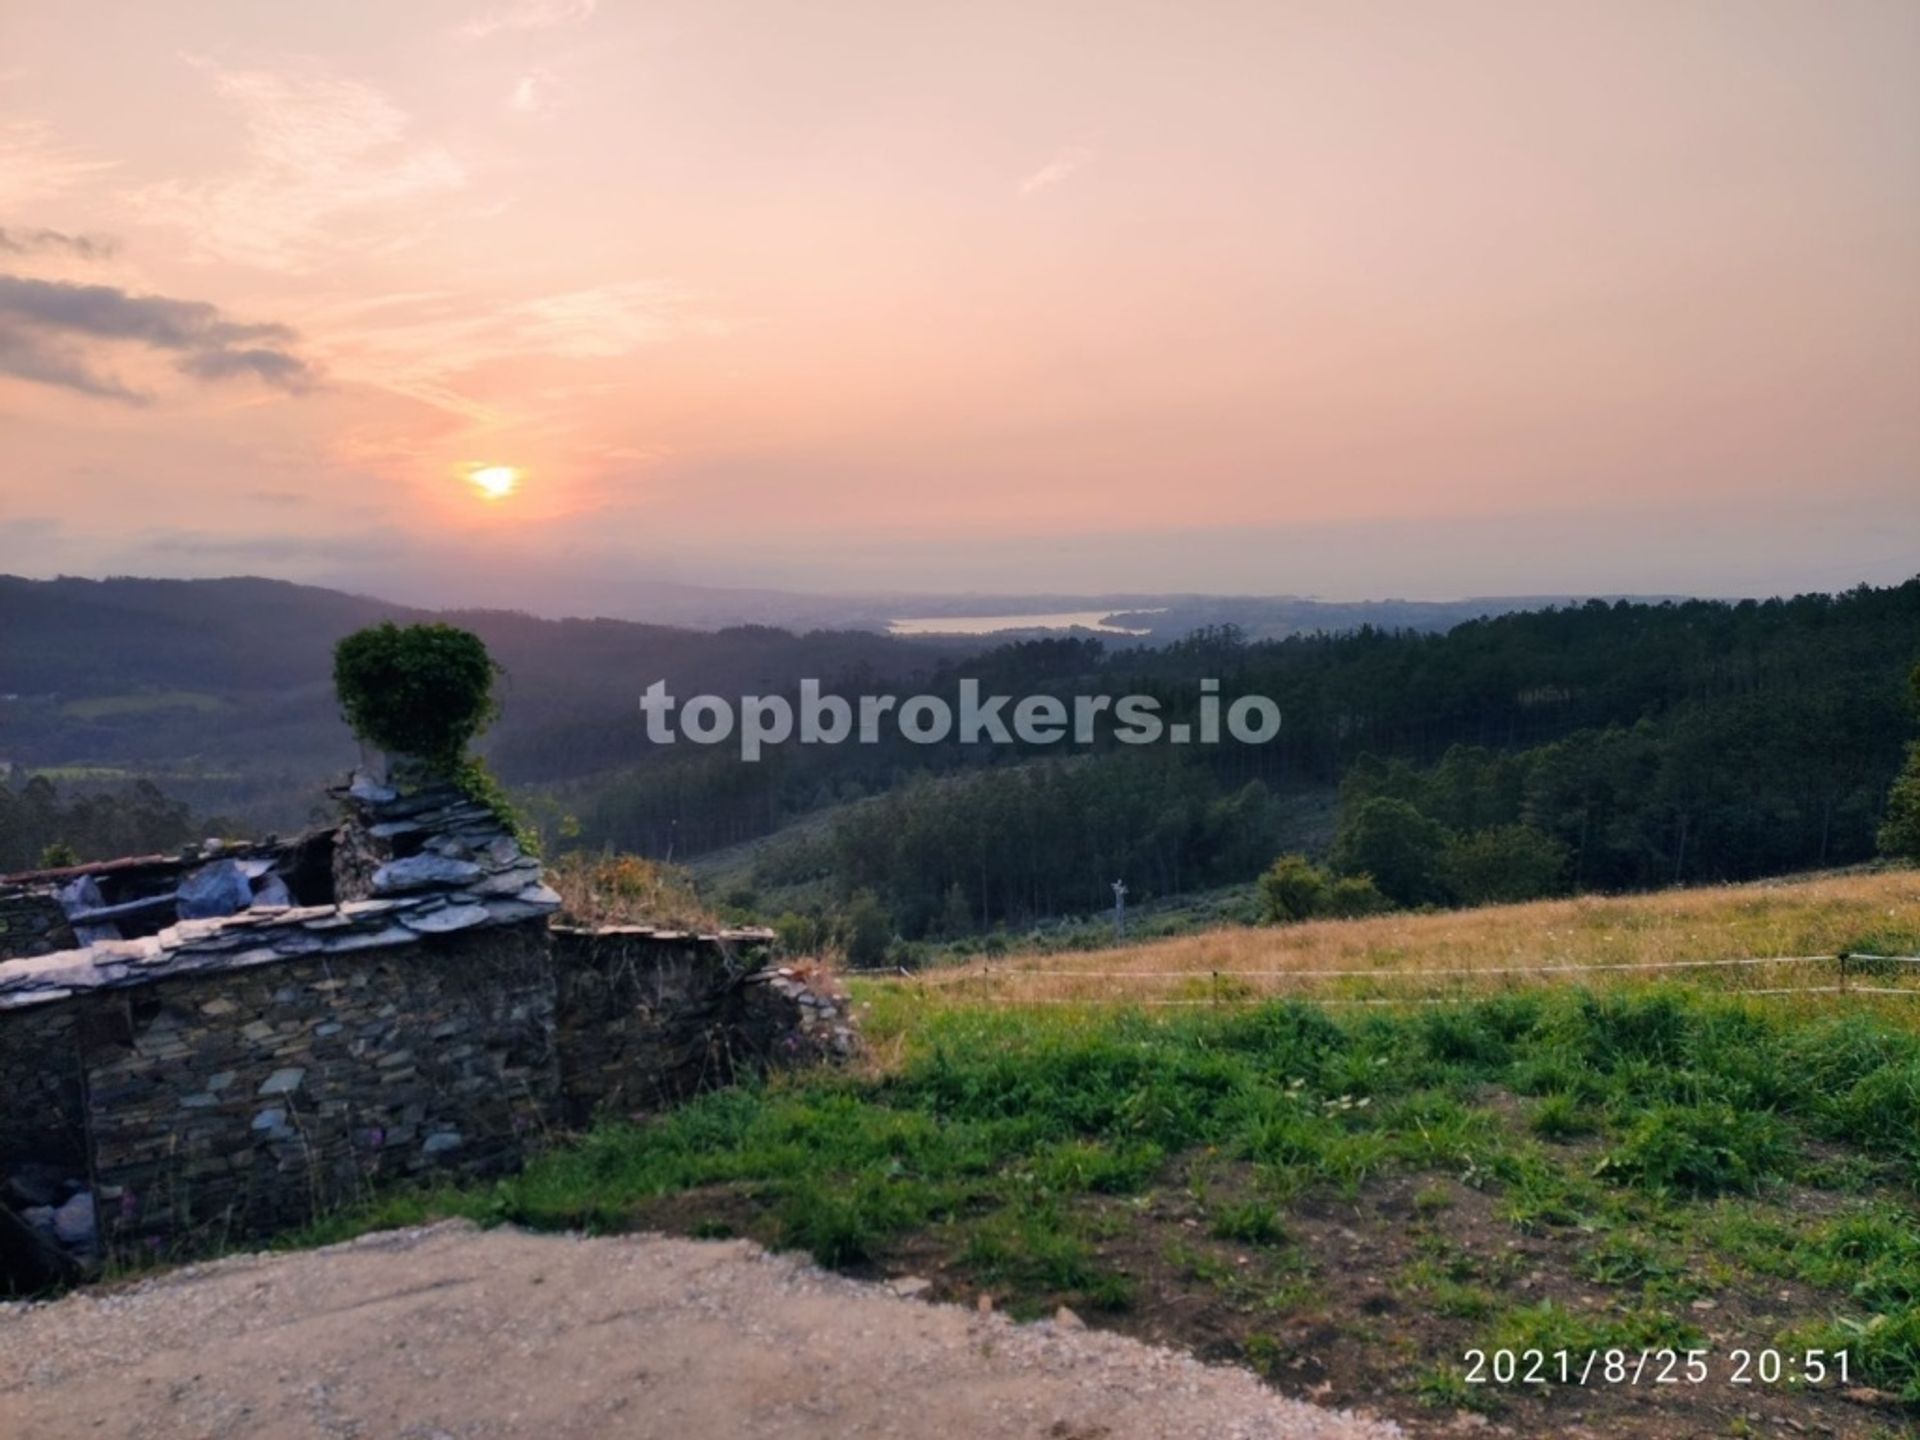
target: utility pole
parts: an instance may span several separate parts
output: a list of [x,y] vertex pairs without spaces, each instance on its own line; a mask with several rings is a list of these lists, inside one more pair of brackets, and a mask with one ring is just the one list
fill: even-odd
[[1125,900],[1128,889],[1122,880],[1115,880],[1111,886],[1114,896],[1114,927],[1116,940],[1125,938]]

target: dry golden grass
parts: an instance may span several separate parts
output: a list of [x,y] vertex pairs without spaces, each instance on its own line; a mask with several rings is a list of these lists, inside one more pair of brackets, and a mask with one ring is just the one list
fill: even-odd
[[[1675,891],[1643,896],[1565,899],[1453,912],[1406,914],[1265,928],[1225,928],[1127,948],[1066,954],[1014,954],[989,963],[926,972],[913,983],[952,998],[1058,1002],[1193,1003],[1292,995],[1349,1000],[1443,997],[1550,984],[1606,986],[1675,980],[1744,991],[1836,986],[1840,968],[1829,959],[1734,967],[1699,964],[1753,957],[1825,957],[1878,936],[1920,937],[1920,870],[1889,870]],[[1849,975],[1850,987],[1920,988],[1920,966],[1895,967],[1891,975]],[[1663,970],[1617,968],[1677,964],[1698,967]]]
[[678,867],[631,855],[599,855],[574,852],[546,864],[545,879],[562,896],[561,922],[590,928],[621,924],[652,925],[664,928],[703,931],[719,928],[719,918],[700,902],[689,875]]

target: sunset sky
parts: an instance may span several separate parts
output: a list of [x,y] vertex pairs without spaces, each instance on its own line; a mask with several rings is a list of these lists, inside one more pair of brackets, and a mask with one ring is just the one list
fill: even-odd
[[576,608],[585,580],[654,579],[823,590],[1201,591],[1414,597],[1595,591],[1758,593],[1902,579],[1920,566],[1920,6],[1907,0],[1300,3],[845,0],[327,0],[0,2],[0,572],[282,575],[411,599]]

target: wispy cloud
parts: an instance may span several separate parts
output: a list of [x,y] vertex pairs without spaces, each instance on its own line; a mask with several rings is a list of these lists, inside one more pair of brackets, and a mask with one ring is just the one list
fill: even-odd
[[456,379],[464,372],[498,360],[530,356],[592,359],[622,356],[643,347],[685,337],[726,335],[738,328],[735,323],[707,312],[699,295],[667,280],[616,282],[483,308],[457,292],[395,295],[386,305],[360,300],[345,311],[318,317],[333,337],[339,373],[467,414],[475,406],[456,392]]
[[[322,249],[366,248],[371,236],[348,221],[458,189],[467,181],[464,167],[443,147],[410,140],[411,117],[371,86],[325,73],[222,69],[196,60],[211,75],[216,92],[236,112],[247,139],[247,162],[233,173],[198,182],[170,181],[144,187],[131,197],[137,213],[147,220],[185,228],[201,255],[280,269],[304,269]],[[390,229],[379,236],[390,245]]]
[[538,30],[584,21],[592,16],[597,8],[597,0],[515,0],[480,14],[460,27],[460,33],[470,39],[485,39],[497,34]]
[[71,234],[44,228],[32,229],[11,229],[0,226],[0,253],[27,255],[58,253],[86,260],[105,259],[116,253],[119,244],[110,238]]
[[145,403],[148,397],[110,376],[97,373],[77,347],[38,330],[0,319],[0,374],[93,396],[133,404]]
[[680,285],[663,281],[624,281],[536,298],[511,309],[503,336],[518,348],[573,358],[612,357],[683,335],[717,336],[733,332],[733,323],[699,311],[699,297]]
[[59,140],[47,122],[35,120],[0,121],[0,206],[17,207],[68,190],[112,168],[115,162],[97,159]]
[[99,369],[95,352],[108,345],[125,344],[169,354],[177,370],[199,379],[215,381],[249,377],[291,393],[304,392],[316,381],[312,368],[288,347],[297,336],[284,324],[232,322],[211,304],[154,296],[134,296],[117,287],[73,284],[0,274],[0,373],[132,404],[151,398]]
[[1082,145],[1060,150],[1041,167],[1025,177],[1018,185],[1021,195],[1031,195],[1058,185],[1095,160],[1095,151]]
[[509,107],[518,113],[527,114],[539,113],[551,107],[554,78],[551,72],[541,68],[537,68],[518,78],[509,96]]

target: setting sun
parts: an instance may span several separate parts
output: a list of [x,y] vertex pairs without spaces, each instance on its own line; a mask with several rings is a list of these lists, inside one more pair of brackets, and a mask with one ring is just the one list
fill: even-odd
[[469,472],[469,480],[484,497],[491,500],[502,499],[512,494],[518,486],[520,475],[515,467],[503,465],[490,465],[476,468]]

